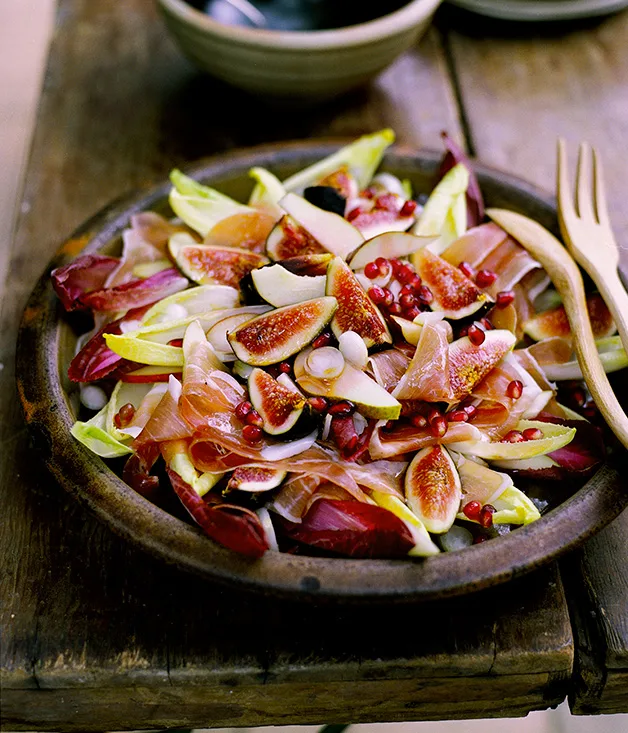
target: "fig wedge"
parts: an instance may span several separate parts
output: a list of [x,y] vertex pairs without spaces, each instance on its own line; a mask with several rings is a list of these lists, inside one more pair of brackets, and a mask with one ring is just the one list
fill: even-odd
[[258,493],[268,491],[273,489],[280,485],[287,475],[286,471],[278,469],[260,466],[243,466],[235,469],[228,482],[226,491],[237,490],[253,493]]
[[328,266],[333,256],[329,253],[322,253],[318,254],[309,254],[292,257],[282,260],[279,264],[293,274],[301,276],[315,276],[326,275]]
[[492,302],[489,296],[470,280],[459,268],[455,267],[442,258],[427,249],[423,249],[414,253],[412,260],[418,274],[421,278],[424,285],[429,288],[433,296],[431,307],[433,311],[442,312],[444,316],[450,319],[459,319],[464,318],[476,312],[487,303]]
[[327,274],[326,295],[335,297],[338,303],[338,308],[331,322],[331,327],[334,334],[338,339],[345,332],[352,331],[361,336],[367,347],[393,342],[387,326],[379,310],[372,301],[349,267],[340,257],[336,257],[329,265]]
[[[571,339],[570,325],[563,304],[538,314],[526,322],[523,326],[524,332],[536,341],[540,341],[546,338],[557,337]],[[616,331],[616,327],[611,314],[608,308],[599,294],[590,294],[586,299],[588,313],[595,339],[611,337]]]
[[270,233],[266,241],[266,253],[273,261],[281,261],[289,258],[317,254],[325,254],[325,250],[309,232],[290,216],[284,215]]
[[486,332],[484,342],[480,345],[475,345],[466,337],[458,339],[449,345],[449,372],[452,398],[451,402],[458,402],[471,392],[476,385],[497,365],[506,354],[512,350],[516,342],[516,336],[507,330],[494,330]]
[[285,306],[260,316],[244,324],[228,334],[228,339],[234,352],[239,360],[254,366],[264,366],[280,362],[297,353],[318,336],[332,318],[337,308],[336,298],[330,297],[322,297],[293,305]]
[[183,273],[196,283],[203,285],[211,284],[218,285],[226,285],[238,289],[241,279],[255,268],[268,264],[269,260],[264,256],[255,252],[228,247],[218,247],[198,244],[189,234],[180,233],[172,236],[169,242],[169,250],[172,257]]
[[407,470],[405,480],[405,495],[408,505],[430,533],[439,534],[447,532],[453,524],[459,509],[462,496],[460,477],[453,461],[446,448],[440,444],[424,448],[416,454]]
[[301,416],[306,402],[305,398],[298,392],[283,385],[262,369],[254,368],[248,379],[249,398],[253,406],[259,413],[263,421],[263,430],[270,435],[281,435],[286,433],[294,427]]
[[326,278],[324,274],[312,277],[308,276],[295,275],[280,264],[255,269],[251,274],[253,283],[259,295],[267,302],[276,307],[281,307],[324,296],[326,287]]
[[294,193],[288,193],[280,202],[281,207],[295,220],[328,252],[345,259],[355,251],[364,241],[364,237],[353,225],[337,214],[322,210]]

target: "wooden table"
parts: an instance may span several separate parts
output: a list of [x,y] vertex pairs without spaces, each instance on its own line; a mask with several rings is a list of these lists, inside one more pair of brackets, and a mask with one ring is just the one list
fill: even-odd
[[199,75],[181,57],[166,36],[151,0],[60,0],[27,175],[21,219],[8,259],[2,300],[3,368],[1,483],[4,530],[1,537],[3,719],[6,730],[119,730],[145,728],[441,719],[522,715],[557,704],[568,694],[576,713],[628,711],[628,513],[559,568],[554,565],[500,588],[439,604],[358,610],[270,602],[205,583],[167,567],[116,538],[54,485],[30,447],[14,394],[13,351],[18,320],[31,287],[60,241],[82,220],[119,193],[164,177],[172,166],[234,147],[289,138],[356,134],[391,125],[403,143],[437,149],[441,129],[446,129],[481,160],[553,189],[555,138],[562,133],[573,143],[585,138],[599,147],[606,162],[613,220],[620,240],[628,244],[628,186],[626,178],[628,127],[628,14],[562,27],[493,25],[443,8],[427,37],[368,88],[313,110],[275,110]]

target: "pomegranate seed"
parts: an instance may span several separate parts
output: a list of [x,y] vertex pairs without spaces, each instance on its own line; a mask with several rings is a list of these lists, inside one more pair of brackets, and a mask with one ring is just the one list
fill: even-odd
[[544,437],[543,431],[537,428],[528,428],[523,431],[522,435],[526,441],[531,440],[538,440]]
[[486,542],[489,538],[484,535],[478,535],[474,538],[473,542],[474,546],[476,544],[480,544]]
[[476,284],[480,287],[484,288],[488,287],[494,283],[497,278],[497,274],[489,270],[483,269],[477,273],[475,280]]
[[466,422],[469,420],[469,416],[464,409],[456,409],[447,414],[446,417],[450,422]]
[[473,267],[467,261],[463,261],[457,266],[462,271],[464,275],[470,279],[473,279],[475,275],[475,271]]
[[175,338],[167,342],[167,345],[170,346],[177,347],[181,347],[183,343],[183,339],[181,338]]
[[420,428],[424,428],[427,424],[427,420],[424,416],[420,415],[413,415],[410,419],[411,424],[415,427]]
[[349,222],[353,221],[362,214],[362,211],[360,207],[356,207],[349,212],[347,213],[346,218]]
[[379,257],[375,259],[375,263],[378,268],[381,275],[384,276],[388,274],[391,268],[389,261],[383,257]]
[[501,309],[505,308],[513,302],[515,298],[515,293],[511,290],[507,291],[501,291],[497,294],[495,303],[497,307]]
[[436,408],[432,407],[428,412],[427,416],[427,420],[431,423],[434,420],[439,417],[441,417],[441,415],[440,411]]
[[483,329],[476,324],[472,324],[469,328],[467,334],[469,339],[473,345],[478,346],[484,343],[486,337]]
[[349,440],[343,450],[343,453],[349,454],[355,450],[358,444],[359,439],[357,435],[353,435]]
[[471,420],[476,416],[478,412],[478,408],[474,405],[468,405],[463,408],[466,413],[467,413],[469,421],[470,420]]
[[159,487],[159,477],[145,474],[138,474],[132,480],[133,488],[142,495],[149,494]]
[[417,207],[417,203],[412,200],[407,200],[403,205],[399,213],[401,217],[409,217],[413,215]]
[[373,199],[375,195],[375,191],[371,188],[370,187],[360,192],[360,197],[363,198],[370,199],[368,200]]
[[392,292],[388,289],[387,288],[383,288],[384,295],[384,299],[383,304],[386,306],[391,306],[394,302],[394,296]]
[[400,294],[399,301],[400,305],[404,308],[409,308],[415,305],[416,299],[414,295],[409,293]]
[[245,421],[248,425],[256,426],[261,428],[263,425],[263,420],[260,414],[253,408],[246,416]]
[[328,413],[335,416],[348,416],[352,414],[355,410],[355,406],[350,402],[346,401],[342,401],[332,405],[328,410]]
[[328,409],[329,403],[327,399],[323,397],[312,397],[308,399],[308,404],[310,405],[311,409],[318,413],[323,413]]
[[288,374],[292,371],[292,367],[290,363],[286,362],[283,362],[279,364],[279,371],[284,374]]
[[512,380],[508,385],[506,391],[507,396],[514,400],[518,400],[522,395],[524,387],[523,383],[519,380]]
[[374,286],[368,289],[368,294],[372,301],[376,304],[380,304],[384,302],[386,293],[385,295],[384,289],[378,286]]
[[480,512],[479,521],[482,527],[486,528],[490,528],[493,524],[493,515],[496,511],[495,507],[490,504],[485,504],[482,508]]
[[393,430],[396,424],[396,420],[389,420],[383,427],[384,431],[389,431]]
[[403,262],[397,258],[393,258],[389,260],[389,262],[392,268],[394,276],[397,276],[401,268],[405,266]]
[[581,411],[583,416],[589,420],[595,420],[598,416],[598,412],[597,408],[594,403],[590,401],[583,407]]
[[250,425],[246,424],[242,431],[242,436],[248,443],[253,444],[259,443],[262,439],[263,434],[261,428],[255,425]]
[[409,283],[414,277],[415,273],[411,267],[407,265],[403,265],[397,272],[397,278],[400,283],[405,284]]
[[481,324],[485,331],[495,330],[493,325],[489,319],[485,317],[484,317],[480,319],[479,323]]
[[418,288],[417,293],[418,298],[424,303],[429,304],[434,301],[434,297],[431,290],[426,286],[423,285]]
[[402,309],[399,303],[394,302],[389,306],[388,307],[388,312],[390,315],[394,315],[398,316],[402,314]]
[[376,279],[380,275],[380,271],[378,265],[374,262],[370,262],[366,264],[364,271],[365,276],[369,279]]
[[523,435],[520,431],[512,430],[506,434],[502,440],[502,442],[516,443],[526,441]]
[[411,307],[403,309],[403,316],[407,319],[413,321],[422,312],[419,308],[415,306],[411,306]]
[[402,296],[407,295],[411,295],[414,299],[415,295],[415,290],[410,283],[406,285],[403,285],[399,293],[400,300]]
[[570,396],[572,403],[579,407],[584,407],[586,403],[586,394],[583,388],[578,386],[572,389]]
[[469,327],[467,326],[465,326],[461,328],[459,332],[459,337],[461,338],[467,336],[469,331]]
[[448,429],[448,422],[444,416],[441,416],[430,422],[430,431],[434,437],[438,438],[443,437],[446,433]]
[[420,288],[422,284],[422,280],[421,279],[418,275],[414,275],[413,277],[408,284],[408,286],[412,288],[415,292],[416,291]]
[[113,421],[116,428],[120,429],[127,426],[132,420],[135,414],[135,408],[132,403],[127,403],[121,407],[114,417]]
[[311,345],[315,349],[327,346],[331,343],[332,339],[331,334],[325,332],[320,334],[317,338],[313,340]]
[[238,419],[244,421],[246,417],[252,410],[252,406],[251,402],[247,401],[242,401],[236,406],[235,410],[235,414]]
[[482,507],[481,503],[477,501],[469,501],[463,508],[463,512],[465,516],[469,519],[478,521]]

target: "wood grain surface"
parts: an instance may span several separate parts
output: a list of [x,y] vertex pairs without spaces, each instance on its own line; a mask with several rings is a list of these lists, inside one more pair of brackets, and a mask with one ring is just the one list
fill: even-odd
[[[531,94],[537,109],[544,96],[538,58],[545,58],[545,39],[489,41],[452,22],[446,12],[424,40],[369,87],[315,110],[275,109],[201,76],[184,61],[166,36],[150,0],[60,0],[26,181],[23,212],[3,276],[0,428],[2,444],[0,466],[3,530],[0,535],[3,722],[5,730],[117,730],[164,727],[410,720],[521,715],[559,703],[567,694],[573,656],[573,641],[561,579],[555,566],[506,586],[460,600],[420,607],[356,609],[279,604],[207,584],[161,564],[113,536],[52,482],[29,445],[14,393],[13,352],[18,321],[29,291],[61,240],[89,215],[121,193],[164,177],[170,168],[212,153],[261,142],[332,135],[353,135],[390,125],[404,143],[437,149],[442,128],[464,142],[466,130],[480,158],[552,188],[546,142],[535,148],[541,129],[521,124],[520,94]],[[591,30],[595,48],[578,61],[587,42],[567,35],[569,51],[559,64],[592,64],[592,79],[607,88],[615,82],[593,75],[608,66],[622,84],[623,60],[615,58],[628,20],[626,13]],[[628,709],[628,700],[619,683],[622,666],[616,676],[606,675],[614,710]],[[628,119],[618,101],[600,125],[617,136]],[[612,168],[610,184],[614,211],[625,212],[618,169]],[[570,115],[572,138],[578,139],[590,129],[590,116]],[[591,575],[606,567],[607,550],[592,545],[600,564],[589,562]],[[607,583],[605,592],[618,603],[627,595],[618,583]],[[561,126],[559,100],[552,106],[554,127]],[[580,586],[571,582],[575,607],[580,608]],[[541,134],[556,137],[551,125]]]

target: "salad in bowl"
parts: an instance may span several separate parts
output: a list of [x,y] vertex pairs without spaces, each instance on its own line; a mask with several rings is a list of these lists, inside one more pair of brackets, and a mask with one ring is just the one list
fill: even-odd
[[[171,173],[170,218],[148,210],[131,215],[119,256],[87,253],[52,271],[52,284],[66,312],[83,311],[93,317],[93,327],[81,336],[67,373],[83,406],[71,434],[96,455],[111,460],[129,487],[161,507],[177,500],[214,543],[256,559],[268,552],[347,558],[420,558],[458,550],[493,538],[538,520],[548,503],[525,491],[528,483],[586,479],[607,456],[596,408],[587,394],[571,343],[569,322],[546,273],[524,248],[484,215],[482,191],[468,159],[449,137],[434,187],[428,195],[417,196],[409,182],[380,169],[381,159],[395,136],[386,130],[362,138],[281,181],[267,168],[252,168],[253,191],[245,204],[176,170]],[[628,366],[608,310],[598,293],[589,294],[588,307],[601,357],[608,372]]]

